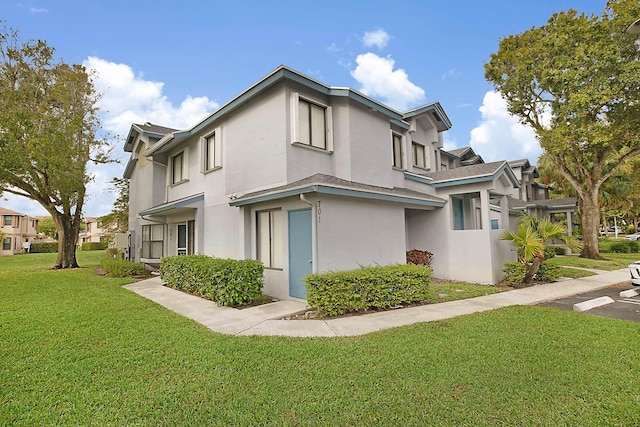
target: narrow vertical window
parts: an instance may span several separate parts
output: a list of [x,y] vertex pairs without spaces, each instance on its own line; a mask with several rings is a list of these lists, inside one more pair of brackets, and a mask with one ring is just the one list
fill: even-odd
[[11,250],[11,239],[10,237],[6,237],[3,241],[3,250]]
[[421,168],[426,169],[425,154],[425,146],[414,142],[412,143],[413,155],[413,166]]
[[393,161],[393,167],[398,168],[403,168],[402,159],[402,137],[397,134],[392,134]]
[[217,166],[216,151],[216,143],[215,132],[205,138],[205,170],[211,170]]
[[282,216],[280,210],[270,210],[257,212],[257,221],[256,225],[257,231],[257,259],[262,262],[265,268],[282,268],[283,264],[283,253],[284,249],[282,235]]
[[183,180],[184,153],[180,153],[171,158],[171,162],[172,174],[172,178],[171,183],[174,184],[179,182]]
[[12,224],[12,216],[8,215],[5,215],[4,218],[4,225],[7,226],[11,226]]
[[305,100],[300,99],[298,105],[299,134],[298,135],[299,142],[316,148],[327,149],[326,126],[326,108],[312,103]]

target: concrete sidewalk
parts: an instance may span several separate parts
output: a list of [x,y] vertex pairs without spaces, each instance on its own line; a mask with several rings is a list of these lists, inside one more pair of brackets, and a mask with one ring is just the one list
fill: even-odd
[[513,305],[532,305],[599,289],[630,280],[628,269],[622,269],[583,278],[567,280],[479,297],[448,302],[325,320],[277,320],[282,317],[305,310],[307,306],[305,302],[285,300],[240,310],[226,307],[219,307],[213,302],[165,287],[159,277],[130,284],[124,287],[171,310],[196,321],[217,332],[235,335],[270,335],[300,337],[330,336],[357,336],[384,329],[417,323],[435,321],[472,313],[486,311]]

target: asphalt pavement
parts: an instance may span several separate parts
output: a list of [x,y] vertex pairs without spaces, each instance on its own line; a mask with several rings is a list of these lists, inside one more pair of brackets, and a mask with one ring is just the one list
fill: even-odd
[[586,314],[632,321],[640,323],[640,296],[626,297],[621,297],[619,292],[627,290],[634,289],[640,290],[640,287],[631,285],[629,282],[624,282],[606,288],[579,294],[539,304],[539,306],[550,307],[555,307],[563,310],[574,311],[574,304],[580,303],[602,297],[609,297],[615,302],[591,309],[583,312]]

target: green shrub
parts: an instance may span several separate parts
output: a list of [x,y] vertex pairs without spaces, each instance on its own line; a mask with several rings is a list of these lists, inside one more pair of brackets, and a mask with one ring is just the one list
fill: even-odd
[[433,253],[425,250],[412,249],[406,253],[406,264],[413,264],[426,266],[430,266],[433,257]]
[[114,277],[118,277],[139,276],[145,274],[144,268],[142,264],[134,263],[127,260],[120,259],[116,258],[104,258],[100,263],[101,267],[110,275]]
[[83,251],[103,250],[107,249],[107,242],[83,242],[81,245],[80,249]]
[[552,246],[550,247],[554,249],[555,255],[566,255],[566,248],[561,246]]
[[114,247],[110,248],[106,248],[105,251],[105,257],[112,258],[122,258],[122,250]]
[[552,282],[557,280],[560,276],[561,271],[561,267],[556,265],[542,263],[534,276],[534,280],[548,282]]
[[317,308],[319,315],[332,316],[375,308],[384,308],[412,302],[430,300],[432,296],[430,281],[431,268],[420,265],[407,264],[388,266],[364,267],[356,270],[309,275],[305,279],[307,290],[307,301],[311,307]]
[[620,240],[622,241],[617,241],[609,245],[609,251],[613,253],[635,253],[639,252],[640,248],[640,244],[636,241],[626,240]]
[[554,247],[550,246],[546,246],[544,249],[544,254],[543,256],[545,260],[552,258],[556,256],[556,253]]
[[159,270],[162,279],[166,285],[172,288],[198,295],[213,301],[222,306],[234,306],[249,302],[259,297],[262,292],[264,266],[257,260],[240,260],[215,258],[199,255],[166,257],[162,259]]
[[42,242],[40,243],[32,243],[30,247],[30,253],[58,253],[58,242]]
[[505,274],[505,280],[509,285],[514,286],[518,286],[523,284],[525,278],[527,267],[525,264],[518,262],[506,262],[503,271]]

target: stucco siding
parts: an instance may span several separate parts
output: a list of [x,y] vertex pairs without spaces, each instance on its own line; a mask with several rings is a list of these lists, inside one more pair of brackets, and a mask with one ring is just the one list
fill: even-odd
[[316,207],[320,209],[320,213],[316,219],[318,230],[318,256],[320,260],[318,267],[318,272],[325,272],[335,270],[348,270],[357,268],[361,265],[387,265],[405,262],[405,240],[404,209],[401,205],[395,204],[370,202],[338,197],[319,197],[316,202]]

